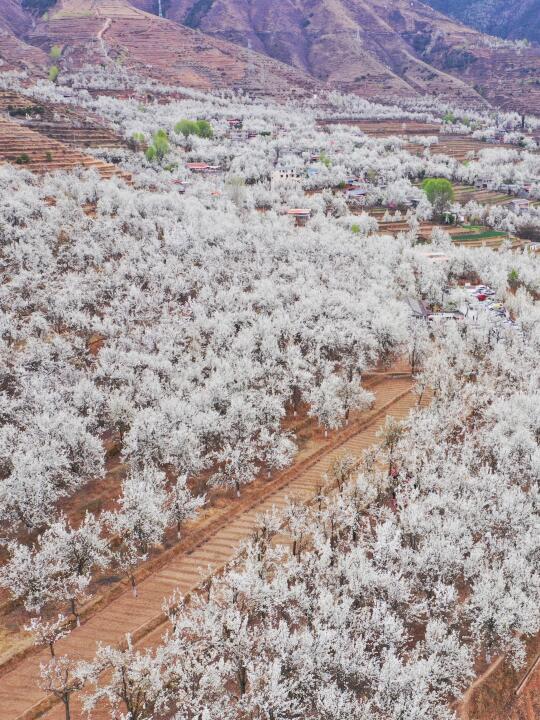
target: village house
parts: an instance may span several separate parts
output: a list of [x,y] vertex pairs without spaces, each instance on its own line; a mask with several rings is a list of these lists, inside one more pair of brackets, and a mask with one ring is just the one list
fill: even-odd
[[474,183],[474,185],[477,189],[486,190],[490,189],[490,184],[488,181],[477,179]]
[[343,188],[346,199],[349,200],[361,201],[367,194],[370,186],[364,179],[353,177],[346,179],[345,184]]
[[202,173],[206,172],[209,167],[208,163],[200,162],[190,162],[186,164],[187,169],[194,173]]
[[514,213],[519,214],[526,212],[530,209],[530,200],[522,198],[514,199],[509,203],[509,207]]
[[305,226],[307,222],[311,216],[311,210],[309,209],[294,208],[288,210],[287,214],[295,219],[295,224],[300,227]]
[[427,319],[429,312],[428,308],[424,302],[424,301],[411,297],[407,297],[406,302],[409,307],[412,316],[417,319]]
[[520,184],[514,183],[504,183],[499,186],[499,190],[510,195],[513,194],[518,194],[521,188]]
[[220,166],[216,165],[209,165],[208,163],[200,162],[190,162],[185,165],[191,172],[201,174],[211,173],[215,173],[221,170]]
[[294,188],[299,185],[301,174],[300,170],[295,167],[290,166],[286,167],[279,167],[274,170],[271,175],[271,185],[272,189],[285,188]]
[[367,192],[367,189],[360,187],[353,187],[345,190],[345,196],[348,201],[353,201],[357,204],[365,204]]
[[189,183],[185,181],[177,179],[172,181],[172,183],[177,191],[182,194],[186,192],[186,187]]

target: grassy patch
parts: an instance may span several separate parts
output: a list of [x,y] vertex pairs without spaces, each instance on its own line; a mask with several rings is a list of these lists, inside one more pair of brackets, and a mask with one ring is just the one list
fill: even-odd
[[498,238],[502,238],[507,237],[506,233],[498,231],[484,231],[486,232],[474,233],[462,233],[453,235],[453,239],[463,241],[472,240],[470,241],[478,240]]

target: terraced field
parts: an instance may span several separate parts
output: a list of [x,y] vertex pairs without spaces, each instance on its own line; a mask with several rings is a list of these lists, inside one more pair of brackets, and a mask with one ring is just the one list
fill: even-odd
[[507,194],[496,191],[477,188],[473,186],[463,185],[454,185],[454,193],[455,201],[461,204],[465,204],[471,201],[475,201],[481,204],[490,205],[509,203],[512,197]]
[[[15,122],[55,140],[78,148],[89,147],[121,147],[125,144],[122,138],[109,129],[99,118],[90,116],[76,108],[64,105],[39,105],[28,98],[9,91],[0,91],[0,113],[5,113]],[[32,108],[39,108],[40,112],[32,112]],[[26,110],[30,111],[25,114],[16,114],[17,112],[22,113]]]
[[[470,248],[477,247],[489,247],[493,249],[499,248],[504,241],[510,240],[514,249],[526,246],[529,242],[514,237],[502,232],[492,230],[487,228],[438,224],[433,222],[422,222],[419,227],[419,239],[426,243],[430,241],[432,232],[435,227],[439,227],[449,234],[456,245],[463,245]],[[410,231],[410,226],[406,220],[395,220],[384,222],[382,219],[386,210],[380,208],[370,209],[369,214],[378,220],[380,233],[395,235]]]
[[[439,141],[431,146],[430,151],[432,155],[444,155],[452,158],[461,163],[477,156],[480,151],[489,149],[504,148],[508,149],[508,145],[503,145],[499,143],[488,143],[466,137],[452,136],[439,134]],[[410,153],[417,156],[421,156],[424,152],[423,146],[409,142],[404,148]],[[438,133],[430,133],[434,136]]]
[[360,120],[352,118],[324,118],[318,120],[318,124],[323,126],[337,124],[352,125],[358,128],[364,133],[378,137],[386,137],[404,135],[438,135],[442,126],[438,124],[406,120],[402,121],[398,120]]
[[[241,499],[226,507],[201,537],[196,538],[190,552],[170,553],[161,566],[139,584],[139,598],[134,598],[129,589],[72,632],[68,638],[58,644],[58,652],[78,658],[92,658],[98,640],[108,643],[119,643],[129,631],[135,640],[144,646],[156,643],[167,626],[161,601],[178,587],[183,594],[191,593],[211,574],[217,571],[233,558],[240,543],[258,529],[258,516],[274,507],[283,507],[293,496],[309,501],[317,491],[322,477],[338,454],[346,453],[358,455],[376,441],[376,434],[388,414],[398,418],[404,418],[417,401],[411,391],[412,381],[407,375],[390,375],[374,378],[375,405],[372,410],[355,417],[347,428],[333,435],[327,444],[315,449],[301,461],[269,482],[254,484],[245,491]],[[39,663],[46,659],[46,653],[41,652],[26,657],[0,678],[0,704],[3,720],[30,720],[42,714],[52,720],[64,718],[64,710],[35,686],[39,673]],[[83,717],[80,705],[75,698],[73,718]],[[100,720],[111,720],[105,712],[95,715]]]
[[88,0],[63,0],[57,9],[39,20],[29,34],[31,44],[48,49],[54,45],[62,47],[62,62],[72,67],[79,67],[89,64],[104,65],[120,61],[125,68],[162,81],[166,78],[168,84],[207,90],[227,87],[242,88],[254,95],[269,95],[275,97],[311,93],[318,87],[318,82],[297,69],[266,56],[199,32],[137,9],[122,0],[109,0],[98,4]]
[[[5,117],[0,116],[0,162],[8,162],[25,169],[39,173],[52,172],[56,170],[70,170],[77,167],[92,168],[98,171],[102,177],[108,179],[116,175],[130,181],[130,175],[123,172],[111,164],[90,156],[64,143],[46,136]],[[78,142],[78,138],[73,138],[73,142]]]

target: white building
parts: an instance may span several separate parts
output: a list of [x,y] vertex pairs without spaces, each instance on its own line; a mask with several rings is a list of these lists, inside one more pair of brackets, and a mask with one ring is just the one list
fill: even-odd
[[277,168],[272,172],[271,179],[271,185],[272,189],[287,188],[297,188],[300,182],[301,174],[300,169],[293,167],[280,167],[282,168]]

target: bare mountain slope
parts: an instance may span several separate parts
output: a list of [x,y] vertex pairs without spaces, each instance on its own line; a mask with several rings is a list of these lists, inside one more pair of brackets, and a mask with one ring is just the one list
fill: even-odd
[[[540,87],[534,81],[540,74],[540,49],[533,49],[518,53],[514,47],[496,47],[492,39],[443,15],[418,0],[256,0],[164,0],[167,17],[199,29],[209,34],[246,46],[249,42],[253,49],[281,60],[336,86],[370,96],[395,92],[401,94],[434,93],[467,99],[477,98],[474,85],[489,99],[504,103],[519,102],[527,109],[531,104],[540,108]],[[155,0],[133,0],[150,11],[155,10]],[[500,69],[508,67],[508,77]]]
[[31,15],[23,10],[19,0],[3,0],[0,4],[0,27],[11,30],[14,33],[23,33],[29,29],[33,23],[33,19]]
[[13,32],[7,22],[0,18],[0,73],[8,71],[21,69],[29,71],[33,75],[44,75],[46,71],[47,61],[47,55],[40,49],[27,44],[19,39]]
[[[21,36],[35,49],[41,48],[44,58],[54,44],[63,49],[60,63],[63,68],[77,68],[87,63],[106,64],[118,62],[138,72],[161,80],[165,83],[204,89],[239,86],[254,92],[267,92],[273,95],[313,92],[319,87],[315,80],[296,69],[263,55],[251,54],[235,45],[147,13],[122,0],[61,0]],[[5,3],[13,0],[0,0],[0,9]]]
[[540,0],[425,0],[429,5],[485,32],[507,38],[523,38],[540,43]]
[[18,36],[28,31],[32,24],[33,20],[29,14],[23,11],[18,0],[0,0],[0,72],[24,68],[34,73],[44,72],[46,65],[46,56],[41,50],[32,47],[23,42]]
[[[371,1],[347,0],[262,0],[255,3],[250,0],[171,0],[166,17],[200,29],[204,32],[248,47],[248,42],[255,51],[265,53],[344,90],[360,90],[363,95],[371,96],[383,93],[394,93],[404,95],[448,92],[454,96],[475,98],[475,92],[459,80],[431,67],[415,54],[414,50],[392,28]],[[135,4],[151,11],[155,0],[135,0]]]
[[[20,0],[0,0],[0,15],[19,39],[48,52],[54,43],[62,46],[62,67],[76,67],[88,62],[103,64],[117,62],[168,83],[201,88],[240,87],[251,92],[278,96],[294,92],[313,93],[325,86],[373,97],[436,95],[468,103],[493,102],[499,106],[540,113],[540,47],[521,50],[506,42],[489,37],[440,13],[419,0],[159,0],[131,0],[137,7],[125,0],[58,0],[44,17],[34,22],[26,13],[21,21]],[[13,34],[0,37],[0,58],[13,55]],[[155,16],[159,7],[167,18]]]

